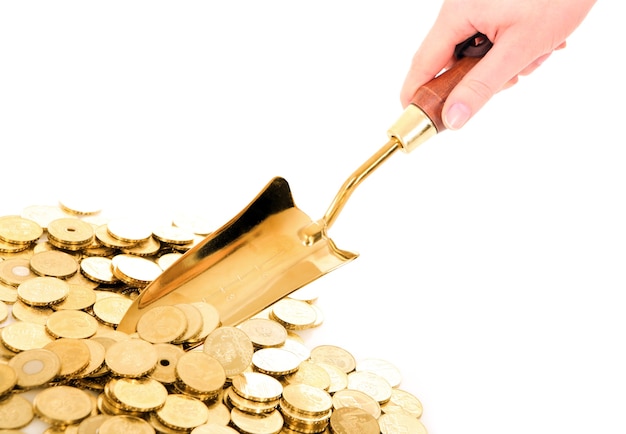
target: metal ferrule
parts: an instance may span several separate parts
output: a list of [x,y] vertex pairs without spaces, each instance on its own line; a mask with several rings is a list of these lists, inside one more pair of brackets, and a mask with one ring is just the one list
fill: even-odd
[[425,113],[421,109],[411,103],[398,119],[391,127],[387,133],[390,138],[395,138],[401,144],[403,151],[408,152],[412,151],[424,142],[436,135],[437,131],[435,125]]

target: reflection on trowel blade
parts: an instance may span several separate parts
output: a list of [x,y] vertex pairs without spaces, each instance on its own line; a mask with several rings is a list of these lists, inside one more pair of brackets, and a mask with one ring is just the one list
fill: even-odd
[[118,330],[133,333],[139,318],[144,312],[156,306],[203,301],[214,305],[220,313],[222,325],[235,325],[261,311],[285,296],[351,260],[357,258],[356,254],[338,249],[330,238],[325,237],[307,246],[299,235],[300,230],[312,223],[311,219],[295,206],[289,186],[285,179],[278,177],[272,180],[249,205],[228,223],[190,250],[142,291],[118,326]]

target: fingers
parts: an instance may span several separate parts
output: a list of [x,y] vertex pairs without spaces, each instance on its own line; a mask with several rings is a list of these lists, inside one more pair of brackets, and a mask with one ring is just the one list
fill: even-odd
[[444,106],[442,115],[445,126],[449,129],[453,130],[461,128],[475,114],[499,91],[510,87],[517,83],[519,75],[527,75],[531,73],[537,68],[549,57],[551,53],[537,55],[531,51],[522,49],[523,45],[516,42],[514,38],[508,38],[502,37],[494,43],[493,47],[477,65],[471,70],[466,75],[450,94]]
[[463,41],[477,32],[472,26],[468,25],[460,28],[443,25],[439,20],[432,28],[425,38],[422,44],[413,57],[412,62],[400,92],[400,98],[403,108],[407,106],[418,88],[435,77],[440,72],[451,65],[453,61],[454,47],[461,41]]

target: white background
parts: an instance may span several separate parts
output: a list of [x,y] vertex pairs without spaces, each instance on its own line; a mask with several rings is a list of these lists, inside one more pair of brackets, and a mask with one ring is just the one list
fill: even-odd
[[[361,254],[357,260],[313,283],[327,321],[307,336],[311,345],[326,343],[344,346],[358,358],[381,357],[395,363],[405,376],[401,387],[417,395],[425,406],[423,420],[431,434],[570,433],[625,433],[626,247],[624,104],[621,29],[624,20],[616,2],[600,2],[562,50],[513,88],[496,96],[461,132],[444,132],[409,155],[395,155],[358,189],[330,232],[338,246]],[[2,2],[0,11],[0,212],[15,215],[26,205],[55,203],[62,198],[87,196],[110,214],[166,216],[180,209],[208,212],[218,227],[247,204],[274,175],[289,180],[297,205],[314,219],[321,217],[344,179],[386,141],[386,130],[400,113],[399,90],[413,53],[438,13],[440,1],[391,1],[379,2],[283,1],[183,2]]]

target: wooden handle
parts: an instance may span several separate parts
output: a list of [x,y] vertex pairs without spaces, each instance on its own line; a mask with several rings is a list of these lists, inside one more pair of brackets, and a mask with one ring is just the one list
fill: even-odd
[[480,57],[464,57],[459,60],[449,69],[429,82],[419,88],[413,97],[411,103],[419,108],[428,116],[435,126],[438,132],[440,132],[446,129],[442,119],[442,111],[444,103],[452,90],[461,80],[466,74],[480,59]]

